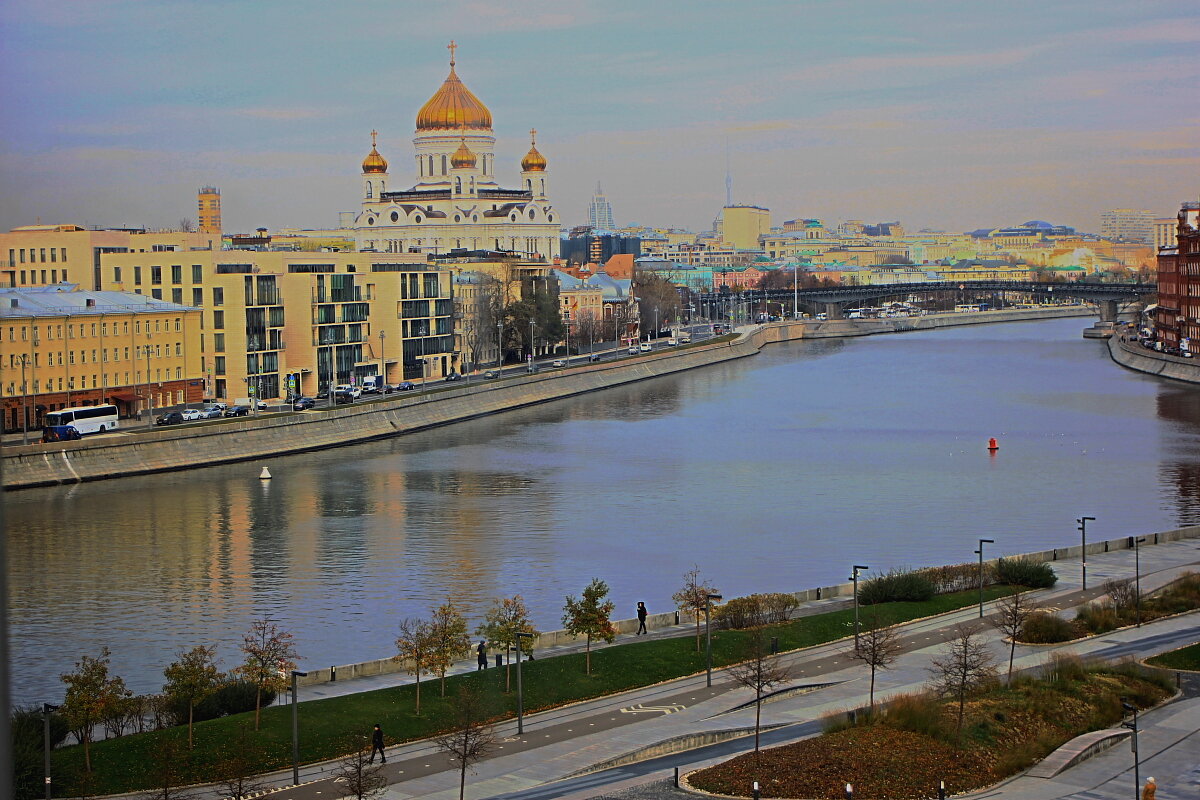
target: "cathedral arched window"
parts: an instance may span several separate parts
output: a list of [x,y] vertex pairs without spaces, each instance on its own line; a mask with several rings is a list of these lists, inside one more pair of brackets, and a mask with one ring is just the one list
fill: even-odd
[[462,189],[462,182],[461,177],[455,177],[455,193],[461,193]]
[[371,181],[366,181],[366,198],[373,198],[373,189]]
[[441,174],[446,176],[447,172],[447,156],[443,154],[441,157]]
[[398,221],[399,216],[397,212],[394,211],[390,213],[390,218],[393,223]]
[[433,155],[428,155],[428,175],[433,177],[434,173],[434,159]]
[[540,179],[540,188],[539,192],[541,196],[545,195],[545,179]]
[[530,179],[526,179],[526,189],[527,191],[532,192],[532,183]]
[[425,163],[422,157],[418,156],[417,161],[418,161],[419,177],[424,177],[425,168]]
[[475,181],[474,177],[470,177],[470,189],[471,193],[475,193]]

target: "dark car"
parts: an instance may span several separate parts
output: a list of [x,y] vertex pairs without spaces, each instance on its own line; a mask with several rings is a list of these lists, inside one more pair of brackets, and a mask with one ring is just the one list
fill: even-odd
[[494,379],[500,377],[500,372],[493,370],[488,370],[482,375],[486,379]]
[[445,376],[443,380],[446,382],[453,382],[461,380],[462,376],[456,372],[451,372]]
[[59,426],[48,426],[43,428],[42,437],[42,442],[72,441],[81,439],[81,435],[75,427],[70,425],[63,425]]
[[333,393],[334,404],[349,404],[353,403],[355,399],[353,393],[343,390],[338,390]]
[[596,362],[601,360],[601,355],[597,354],[591,354],[587,357],[589,362]]
[[234,405],[227,408],[225,412],[225,417],[236,417],[249,415],[251,407],[243,405]]
[[316,404],[315,398],[305,397],[299,397],[294,400],[294,406],[295,410],[305,410],[314,408]]
[[167,425],[182,424],[184,419],[181,413],[177,411],[172,411],[160,415],[156,418],[155,423],[157,425]]
[[400,382],[402,383],[390,385],[387,391],[392,392],[411,391],[416,389],[416,385],[414,383],[407,381]]

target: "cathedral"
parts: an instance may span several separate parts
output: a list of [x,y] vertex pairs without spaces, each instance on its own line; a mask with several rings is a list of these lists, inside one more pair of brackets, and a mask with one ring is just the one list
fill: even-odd
[[560,224],[547,196],[547,160],[536,148],[536,131],[530,131],[532,145],[520,164],[520,187],[503,189],[496,181],[492,119],[489,109],[462,83],[455,70],[455,43],[450,42],[450,74],[417,114],[414,150],[416,184],[407,189],[389,190],[388,161],[376,150],[376,131],[372,131],[372,148],[362,164],[362,208],[353,225],[359,251],[445,254],[454,249],[508,251],[526,259],[552,260],[558,252]]

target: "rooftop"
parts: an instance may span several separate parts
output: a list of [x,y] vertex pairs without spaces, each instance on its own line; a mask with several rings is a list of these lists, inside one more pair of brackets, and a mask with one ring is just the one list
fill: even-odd
[[162,313],[196,311],[195,307],[181,305],[130,292],[79,290],[77,284],[61,283],[47,286],[0,289],[0,317],[49,317],[53,316],[125,313]]

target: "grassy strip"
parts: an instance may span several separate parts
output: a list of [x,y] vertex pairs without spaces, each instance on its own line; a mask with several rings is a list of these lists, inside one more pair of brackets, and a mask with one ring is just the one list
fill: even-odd
[[[672,639],[630,640],[592,652],[592,675],[585,675],[583,652],[532,661],[522,665],[526,713],[650,685],[699,672],[705,668],[704,654],[693,636]],[[421,684],[421,717],[414,714],[416,689],[412,684],[303,703],[299,705],[300,763],[328,760],[362,745],[376,722],[381,725],[391,743],[425,738],[445,729],[451,716],[448,700],[441,697],[437,680]],[[91,747],[94,772],[86,789],[99,794],[131,791],[152,786],[154,765],[163,761],[164,739],[186,742],[186,726],[98,742]],[[177,764],[183,783],[207,782],[219,775],[231,756],[240,728],[253,725],[252,713],[202,722],[195,726],[195,747],[186,763]],[[843,638],[853,632],[852,608],[798,619],[769,628],[769,636],[778,636],[781,650],[803,648]],[[291,709],[277,706],[263,710],[261,731],[251,736],[263,753],[253,771],[263,773],[291,765]],[[863,615],[890,624],[922,618],[970,606],[979,600],[975,590],[938,596],[926,602],[898,602],[869,607]],[[506,692],[505,669],[493,669],[446,678],[447,697],[460,682],[471,681],[482,684],[492,717],[498,720],[515,716],[515,675],[511,692]],[[55,750],[52,770],[63,793],[82,790],[83,751],[78,745]],[[748,634],[743,631],[713,631],[713,664],[723,666],[734,662]],[[1013,593],[1015,588],[993,586],[984,591],[987,600]]]
[[1146,663],[1156,666],[1177,670],[1200,671],[1200,642],[1183,648],[1147,659]]

